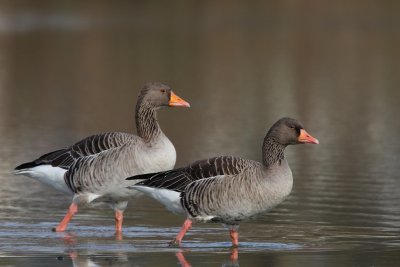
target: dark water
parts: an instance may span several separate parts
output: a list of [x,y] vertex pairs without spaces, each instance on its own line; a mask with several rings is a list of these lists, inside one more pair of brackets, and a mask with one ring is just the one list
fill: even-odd
[[[398,266],[400,259],[400,119],[400,4],[396,1],[287,1],[256,3],[217,1],[171,3],[167,1],[117,2],[100,1],[84,3],[68,1],[1,1],[0,9],[0,266],[180,266],[382,266]],[[196,225],[188,234],[181,249],[166,247],[178,230],[184,219],[167,212],[154,201],[144,198],[131,201],[127,210],[122,241],[115,240],[112,210],[102,204],[82,207],[66,233],[54,233],[50,231],[62,218],[70,202],[69,198],[25,177],[15,177],[9,173],[18,164],[60,147],[66,146],[90,134],[108,131],[134,131],[133,110],[139,88],[145,81],[162,80],[172,86],[177,94],[192,104],[192,109],[168,109],[159,112],[159,120],[165,132],[175,144],[178,154],[177,166],[182,166],[194,160],[217,155],[236,155],[260,161],[262,139],[270,125],[282,116],[292,116],[302,121],[308,131],[321,141],[321,145],[289,147],[286,154],[295,177],[293,192],[278,208],[256,220],[243,223],[240,229],[241,245],[237,252],[230,249],[228,230],[217,224]]]

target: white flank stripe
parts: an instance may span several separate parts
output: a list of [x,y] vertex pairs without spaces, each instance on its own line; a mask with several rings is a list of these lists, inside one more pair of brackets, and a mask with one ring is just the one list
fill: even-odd
[[151,197],[155,199],[161,203],[169,210],[176,214],[184,214],[184,211],[181,205],[180,200],[180,193],[175,191],[166,189],[149,187],[145,186],[135,185],[130,187],[142,192]]

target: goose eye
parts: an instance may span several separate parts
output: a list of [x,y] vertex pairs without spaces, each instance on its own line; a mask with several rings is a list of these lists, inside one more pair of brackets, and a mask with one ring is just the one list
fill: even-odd
[[165,93],[167,91],[164,89],[159,90],[163,93]]

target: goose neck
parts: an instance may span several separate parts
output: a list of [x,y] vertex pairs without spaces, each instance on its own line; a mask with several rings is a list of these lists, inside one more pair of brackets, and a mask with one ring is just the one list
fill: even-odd
[[285,157],[284,156],[284,151],[286,146],[279,143],[267,136],[266,136],[263,143],[262,153],[263,153],[262,157],[264,166],[269,167],[277,163],[282,161]]
[[148,142],[160,135],[162,132],[158,123],[156,115],[156,109],[153,107],[143,104],[137,106],[136,111],[135,117],[136,121],[137,132],[139,136]]

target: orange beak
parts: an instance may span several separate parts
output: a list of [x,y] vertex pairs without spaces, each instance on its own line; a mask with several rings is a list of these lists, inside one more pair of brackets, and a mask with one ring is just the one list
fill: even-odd
[[169,102],[169,106],[172,107],[178,106],[179,107],[190,107],[190,104],[176,95],[176,94],[171,91],[170,99]]
[[304,143],[319,144],[319,143],[318,139],[317,139],[313,137],[309,134],[303,129],[300,130],[300,135],[298,139],[298,140],[300,143]]

